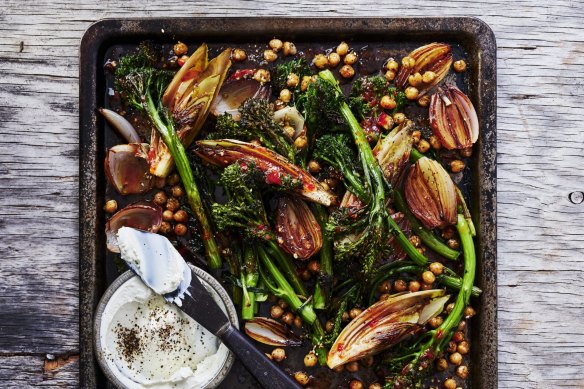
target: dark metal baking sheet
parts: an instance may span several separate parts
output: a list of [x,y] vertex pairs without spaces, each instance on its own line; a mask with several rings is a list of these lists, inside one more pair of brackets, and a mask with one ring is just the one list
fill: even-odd
[[[373,46],[390,50],[393,55],[403,55],[421,44],[437,41],[449,42],[465,56],[470,66],[463,81],[464,87],[475,105],[481,126],[481,134],[471,163],[472,183],[469,187],[474,218],[478,225],[477,246],[478,253],[477,284],[484,291],[478,302],[478,315],[472,320],[471,377],[467,387],[484,389],[497,388],[496,211],[496,44],[492,30],[483,22],[475,18],[269,18],[194,18],[114,19],[102,20],[89,27],[82,40],[80,51],[80,337],[81,359],[80,383],[83,388],[102,387],[106,384],[94,358],[92,336],[92,325],[94,310],[110,278],[106,274],[106,257],[104,229],[105,217],[102,211],[106,190],[103,163],[106,148],[110,143],[102,120],[96,116],[96,109],[104,104],[107,80],[103,68],[104,61],[112,51],[125,46],[134,46],[146,39],[168,44],[178,39],[190,43],[208,42],[212,51],[228,44],[238,47],[257,44],[261,47],[274,36],[293,41],[300,46],[316,48],[332,47],[342,39],[350,41],[353,47]],[[236,364],[224,387],[256,387],[252,379],[240,365]]]

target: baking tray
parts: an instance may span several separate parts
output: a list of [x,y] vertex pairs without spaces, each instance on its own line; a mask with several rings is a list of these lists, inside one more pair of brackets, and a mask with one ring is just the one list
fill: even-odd
[[[202,18],[108,19],[99,21],[89,27],[82,39],[80,50],[80,204],[80,385],[83,389],[107,386],[94,357],[92,334],[94,310],[111,277],[107,268],[104,227],[106,218],[102,209],[106,195],[106,182],[103,169],[105,151],[111,141],[103,122],[95,110],[105,104],[107,81],[102,65],[116,47],[133,47],[145,39],[169,44],[179,39],[189,44],[208,42],[211,52],[225,46],[263,48],[273,36],[293,41],[302,49],[333,47],[341,40],[348,40],[353,48],[365,45],[389,48],[394,55],[403,55],[419,45],[436,41],[448,42],[465,58],[470,66],[463,79],[458,79],[475,105],[481,127],[481,135],[475,146],[470,168],[473,185],[466,188],[471,199],[471,211],[477,226],[477,285],[484,291],[477,304],[478,314],[472,321],[471,342],[471,377],[466,387],[489,389],[497,387],[497,373],[496,222],[496,43],[492,30],[480,19],[463,17],[411,18],[295,18],[267,17],[263,18]],[[241,365],[236,364],[229,376],[221,387],[252,388],[257,386]]]

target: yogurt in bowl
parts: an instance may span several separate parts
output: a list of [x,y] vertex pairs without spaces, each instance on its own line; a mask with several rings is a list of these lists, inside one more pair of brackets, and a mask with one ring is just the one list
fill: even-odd
[[[186,389],[216,387],[228,373],[233,363],[233,355],[217,338],[174,305],[169,303],[161,296],[156,294],[133,273],[129,271],[118,278],[107,290],[98,306],[94,327],[94,338],[96,353],[102,369],[110,381],[120,388]],[[238,321],[234,306],[224,289],[214,278],[200,269],[193,267],[194,272],[232,322],[237,326]]]

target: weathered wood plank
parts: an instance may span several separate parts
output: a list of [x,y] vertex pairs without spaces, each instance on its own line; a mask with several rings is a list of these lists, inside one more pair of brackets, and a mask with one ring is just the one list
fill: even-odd
[[493,27],[498,40],[498,157],[499,313],[500,387],[511,388],[584,387],[584,327],[577,324],[584,311],[580,299],[584,292],[584,235],[581,231],[584,206],[569,203],[567,193],[584,189],[584,172],[579,168],[584,162],[584,140],[579,134],[584,129],[580,119],[584,88],[584,6],[581,1],[566,0],[544,3],[528,0],[509,2],[500,0],[435,2],[427,0],[413,2],[395,0],[382,6],[379,1],[363,0],[351,3],[336,1],[266,1],[259,4],[246,1],[189,2],[151,1],[109,1],[105,10],[102,3],[83,0],[73,2],[45,0],[28,3],[9,0],[0,5],[0,207],[0,330],[0,353],[37,353],[33,356],[3,356],[0,362],[1,387],[25,387],[34,386],[75,387],[77,365],[72,362],[52,377],[43,373],[44,353],[66,354],[78,350],[77,305],[78,262],[77,201],[78,178],[77,47],[84,30],[91,22],[104,17],[169,16],[299,15],[314,16],[422,15],[479,16]]

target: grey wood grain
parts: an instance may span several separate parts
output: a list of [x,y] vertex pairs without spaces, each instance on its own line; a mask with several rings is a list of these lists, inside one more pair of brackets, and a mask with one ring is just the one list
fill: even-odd
[[[584,190],[584,141],[581,117],[584,94],[584,2],[577,0],[542,2],[532,0],[508,1],[371,1],[340,2],[271,0],[260,3],[245,1],[109,1],[105,2],[49,0],[31,1],[4,0],[0,5],[0,215],[0,387],[76,387],[78,366],[75,357],[78,350],[78,198],[78,130],[77,103],[78,45],[83,32],[91,22],[106,17],[301,15],[310,16],[478,16],[491,25],[498,39],[498,115],[499,379],[501,388],[584,387],[584,328],[579,321],[584,312],[584,237],[583,228],[584,204],[575,205],[568,201],[568,192]],[[47,367],[47,352],[68,361],[54,370]]]

